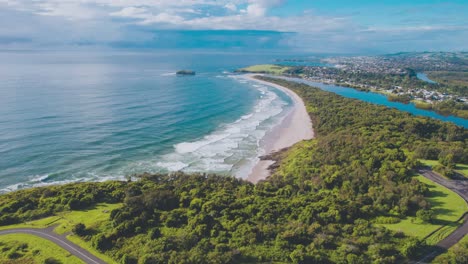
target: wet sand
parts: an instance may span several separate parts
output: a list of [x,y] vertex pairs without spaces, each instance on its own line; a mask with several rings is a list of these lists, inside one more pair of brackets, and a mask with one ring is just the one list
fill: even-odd
[[[247,79],[268,86],[273,87],[282,91],[288,95],[293,100],[293,107],[280,124],[273,128],[264,138],[261,146],[265,151],[265,155],[270,154],[291,146],[303,140],[308,140],[313,138],[314,136],[313,126],[303,101],[298,95],[288,88],[275,84],[255,79],[253,74],[249,74],[244,76]],[[270,174],[268,167],[275,162],[271,160],[260,160],[254,167],[247,179],[249,181],[254,183],[267,178]]]

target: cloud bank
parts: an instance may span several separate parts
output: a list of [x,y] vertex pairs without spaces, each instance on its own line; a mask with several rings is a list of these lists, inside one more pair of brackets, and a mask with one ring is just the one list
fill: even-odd
[[[352,15],[325,15],[315,11],[312,0],[311,9],[277,15],[278,11],[294,5],[294,1],[278,0],[152,0],[44,0],[40,1],[22,0],[0,0],[0,44],[0,48],[8,48],[89,45],[113,46],[116,42],[120,46],[156,47],[167,46],[161,32],[179,32],[183,31],[206,32],[202,34],[195,34],[197,38],[205,37],[198,42],[207,44],[226,30],[244,32],[260,31],[266,34],[249,34],[256,47],[263,41],[268,44],[264,46],[274,48],[273,40],[277,47],[287,47],[314,51],[331,52],[382,51],[446,49],[467,49],[468,31],[467,23],[456,25],[444,23],[429,23],[425,21],[404,25],[387,24],[376,26],[358,22]],[[231,43],[230,38],[238,38],[240,34],[221,34],[224,38],[217,39]],[[265,32],[293,32],[297,34],[274,35]],[[243,39],[241,44],[248,47],[248,39]],[[186,38],[190,38],[190,34],[181,34]]]

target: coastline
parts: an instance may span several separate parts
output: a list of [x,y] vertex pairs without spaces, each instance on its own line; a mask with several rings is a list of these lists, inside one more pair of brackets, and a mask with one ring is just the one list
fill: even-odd
[[[285,87],[265,81],[259,80],[253,77],[262,74],[247,74],[242,77],[248,80],[253,81],[280,90],[288,95],[292,99],[293,103],[292,109],[281,122],[270,131],[264,138],[261,146],[265,151],[264,155],[268,155],[289,147],[303,140],[308,140],[314,138],[313,125],[303,100],[295,93],[291,90]],[[246,179],[252,183],[256,183],[267,178],[270,174],[269,167],[276,162],[274,160],[263,159],[258,161]]]

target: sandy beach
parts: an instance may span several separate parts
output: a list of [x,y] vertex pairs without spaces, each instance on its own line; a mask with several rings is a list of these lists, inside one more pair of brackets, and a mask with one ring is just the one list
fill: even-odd
[[[267,134],[263,140],[261,147],[265,150],[265,155],[270,154],[291,146],[303,140],[308,140],[313,138],[314,136],[313,126],[303,101],[298,95],[288,88],[275,84],[255,79],[254,76],[259,74],[249,74],[244,76],[246,79],[281,90],[291,98],[293,102],[293,106],[291,110],[282,121]],[[255,183],[268,177],[271,173],[267,168],[275,162],[271,160],[260,160],[254,167],[247,179],[249,181]]]

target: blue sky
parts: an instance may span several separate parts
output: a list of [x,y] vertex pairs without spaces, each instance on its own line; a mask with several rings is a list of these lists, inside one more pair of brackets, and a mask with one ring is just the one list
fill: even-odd
[[236,0],[232,1],[220,0],[36,0],[0,0],[0,48],[5,49],[73,47],[89,46],[123,48],[209,48],[290,49],[314,52],[361,53],[384,53],[402,51],[448,50],[468,50],[468,0],[439,1],[421,0],[402,1],[398,0],[354,0]]

